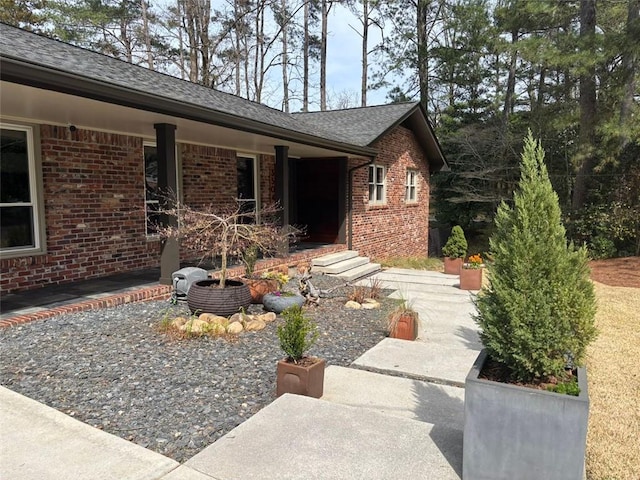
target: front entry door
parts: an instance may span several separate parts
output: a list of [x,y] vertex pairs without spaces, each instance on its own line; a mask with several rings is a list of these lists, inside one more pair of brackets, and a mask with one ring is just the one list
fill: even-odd
[[341,194],[342,184],[342,162],[337,159],[301,159],[296,162],[296,205],[297,209],[296,224],[307,226],[307,242],[328,243],[338,243],[340,239],[340,233],[341,225],[344,220],[344,204],[340,200],[344,193]]

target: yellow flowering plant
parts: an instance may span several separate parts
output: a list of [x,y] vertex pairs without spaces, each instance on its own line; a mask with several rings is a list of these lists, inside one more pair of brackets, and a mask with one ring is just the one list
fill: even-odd
[[482,258],[480,254],[476,254],[469,257],[467,262],[468,263],[464,264],[464,268],[471,269],[479,269],[483,266],[483,262]]

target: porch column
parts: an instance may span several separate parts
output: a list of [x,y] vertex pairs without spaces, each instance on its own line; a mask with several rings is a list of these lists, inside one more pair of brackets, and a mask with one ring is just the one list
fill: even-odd
[[[177,200],[178,184],[176,158],[175,125],[161,123],[153,125],[156,131],[156,143],[158,159],[158,188],[162,194],[159,202],[161,210],[172,209],[175,205]],[[171,274],[180,268],[179,244],[177,239],[163,239],[161,246],[161,265],[160,284],[172,285]],[[177,226],[177,218],[173,216],[162,214],[160,220],[164,226]]]
[[[280,217],[282,228],[286,229],[290,223],[290,190],[288,146],[275,146],[275,155],[276,159],[275,166],[275,199],[279,202],[281,209]],[[287,241],[282,246],[281,250],[279,254],[285,257],[289,252],[289,246]]]

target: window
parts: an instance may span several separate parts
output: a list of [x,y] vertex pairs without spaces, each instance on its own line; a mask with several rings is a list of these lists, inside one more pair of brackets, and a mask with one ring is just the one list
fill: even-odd
[[405,198],[406,202],[417,202],[417,186],[418,172],[415,170],[407,169],[406,176],[406,189]]
[[369,204],[375,204],[384,203],[386,199],[385,185],[386,171],[385,167],[377,165],[369,165]]
[[[241,156],[237,156],[237,198],[241,205],[241,211],[244,213],[254,212],[258,209],[256,190],[256,161],[255,157],[245,155]],[[246,221],[255,221],[259,219],[246,219]]]
[[44,242],[40,208],[41,204],[36,165],[36,144],[34,140],[34,128],[29,126],[5,124],[0,125],[0,252],[5,256],[12,256],[39,251],[43,251]]
[[144,144],[145,186],[145,201],[146,223],[146,234],[151,237],[157,233],[157,226],[161,217],[159,213],[160,207],[159,203],[160,197],[158,182],[158,158],[156,145],[150,144]]

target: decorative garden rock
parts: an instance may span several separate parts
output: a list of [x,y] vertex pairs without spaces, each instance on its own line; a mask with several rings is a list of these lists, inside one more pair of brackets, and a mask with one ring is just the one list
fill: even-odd
[[303,306],[305,302],[305,298],[299,294],[279,295],[272,293],[264,294],[263,301],[263,305],[265,310],[279,314],[288,308],[295,306]]

